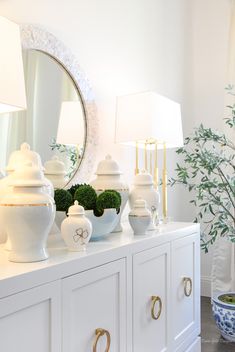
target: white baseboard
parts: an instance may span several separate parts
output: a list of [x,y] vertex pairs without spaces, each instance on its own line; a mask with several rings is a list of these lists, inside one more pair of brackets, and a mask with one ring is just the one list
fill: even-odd
[[201,279],[201,296],[211,297],[211,277],[206,276],[202,276]]

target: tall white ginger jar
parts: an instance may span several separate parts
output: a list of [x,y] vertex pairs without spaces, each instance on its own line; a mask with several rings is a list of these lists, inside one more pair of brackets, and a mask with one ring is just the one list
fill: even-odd
[[0,200],[0,212],[1,218],[4,222],[4,227],[10,240],[11,246],[11,250],[9,253],[9,260],[15,262],[34,262],[44,260],[48,258],[46,247],[47,238],[55,216],[55,207],[54,200],[49,194],[45,192],[45,179],[42,170],[32,164],[28,164],[19,168],[12,176],[9,184],[12,188],[11,192]]
[[[12,191],[12,187],[10,186],[11,178],[14,174],[15,170],[30,162],[31,163],[38,168],[43,171],[44,169],[42,165],[41,158],[39,154],[34,151],[30,150],[30,145],[26,143],[22,143],[19,150],[17,150],[11,153],[6,169],[8,176],[0,180],[0,199],[5,195]],[[53,185],[50,180],[43,176],[44,184],[44,190],[46,193],[54,198],[54,189]],[[0,237],[7,237],[5,231],[1,221],[0,228]],[[8,237],[5,246],[5,250],[11,250],[11,245]]]
[[[22,143],[19,150],[17,150],[11,153],[8,164],[6,168],[8,175],[11,175],[16,169],[29,162],[36,166],[41,170],[44,171],[40,155],[36,152],[31,150],[30,145],[26,143]],[[45,181],[45,190],[50,196],[54,197],[54,188],[52,182],[48,179],[44,177],[45,178],[44,183]]]
[[135,176],[134,181],[134,185],[130,193],[129,200],[130,208],[133,209],[135,204],[136,200],[140,198],[145,200],[147,204],[147,207],[150,211],[152,215],[152,220],[148,229],[149,230],[155,230],[156,228],[156,218],[158,214],[158,211],[160,200],[159,192],[154,188],[154,184],[152,175],[149,173],[143,170],[143,171]]
[[119,219],[116,228],[111,232],[118,232],[122,231],[121,221],[121,217],[124,209],[127,203],[129,194],[129,188],[127,184],[121,176],[122,172],[120,171],[118,163],[112,159],[111,155],[107,155],[104,160],[100,161],[98,165],[96,173],[97,178],[90,183],[92,187],[96,190],[97,194],[99,194],[106,190],[115,190],[119,192],[121,196],[121,207],[119,215]]

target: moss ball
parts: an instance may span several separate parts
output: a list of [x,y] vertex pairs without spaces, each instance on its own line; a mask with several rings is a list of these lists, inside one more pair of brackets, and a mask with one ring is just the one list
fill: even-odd
[[110,190],[112,189],[108,190],[105,190],[111,192],[112,192],[117,195],[118,199],[119,199],[120,205],[121,207],[121,204],[122,200],[121,195],[118,191],[114,190]]
[[55,189],[54,200],[55,198],[56,210],[58,211],[62,211],[67,212],[68,208],[72,205],[73,201],[72,195],[66,190],[62,189],[57,189],[56,191]]
[[97,209],[97,207],[95,207],[94,211],[93,211],[95,216],[97,217],[101,217],[103,215],[104,211],[102,210]]
[[76,191],[74,196],[74,200],[77,200],[81,206],[83,206],[85,210],[91,210],[95,209],[96,205],[97,196],[95,190],[89,185],[80,185],[80,186]]
[[68,192],[70,192],[71,196],[72,194],[73,200],[74,198],[74,197],[76,190],[82,185],[78,184],[74,184],[76,185],[72,185],[68,190]]
[[117,212],[120,208],[121,204],[121,198],[120,194],[117,194],[118,192],[111,190],[107,190],[103,192],[97,197],[96,206],[99,211],[103,211],[105,209],[112,208],[116,208]]

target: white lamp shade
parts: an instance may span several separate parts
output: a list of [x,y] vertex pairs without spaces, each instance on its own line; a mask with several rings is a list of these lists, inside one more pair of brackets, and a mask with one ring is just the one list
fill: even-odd
[[145,92],[143,93],[139,93],[117,97],[116,124],[115,142],[134,146],[138,140],[139,147],[144,147],[145,142],[148,141],[158,142],[158,146],[160,149],[165,142],[167,148],[173,148],[183,146],[183,139],[180,104],[169,99],[154,92]]
[[8,112],[26,109],[26,98],[25,89],[24,74],[22,56],[22,52],[20,35],[19,26],[5,18],[0,16],[0,46],[1,50],[0,59],[0,113]]
[[83,108],[80,101],[66,101],[62,102],[59,122],[57,134],[57,143],[62,144],[83,145],[85,136],[84,131],[84,122],[85,124],[84,117]]

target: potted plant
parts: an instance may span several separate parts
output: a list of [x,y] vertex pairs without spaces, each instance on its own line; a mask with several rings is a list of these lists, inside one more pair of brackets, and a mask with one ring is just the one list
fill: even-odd
[[56,206],[56,215],[55,219],[56,225],[60,228],[62,222],[66,216],[68,209],[73,203],[73,198],[71,194],[67,190],[63,189],[59,189],[55,190],[54,198]]
[[[103,192],[97,196],[96,192],[93,187],[87,184],[78,184],[73,186],[67,190],[57,190],[55,196],[55,200],[57,208],[61,210],[63,206],[63,216],[62,220],[65,218],[67,209],[68,209],[67,204],[71,201],[70,206],[74,201],[78,201],[80,205],[84,207],[86,217],[91,221],[92,225],[92,240],[96,240],[103,236],[108,234],[113,231],[118,221],[118,214],[120,210],[121,202],[121,196],[117,191],[113,190],[107,190]],[[61,203],[61,198],[63,195],[63,200]],[[65,203],[65,198],[69,202]],[[68,198],[65,196],[69,194]],[[64,191],[60,194],[60,191]]]
[[[226,135],[200,125],[199,127],[195,129],[192,135],[186,138],[184,147],[177,150],[177,153],[183,157],[183,164],[177,164],[176,172],[177,176],[169,181],[170,185],[180,184],[184,185],[192,195],[190,202],[197,208],[197,214],[195,222],[201,222],[201,249],[207,252],[210,245],[214,243],[219,236],[224,237],[228,240],[235,242],[235,144]],[[219,293],[213,297],[213,311],[216,323],[221,332],[222,336],[231,341],[235,341],[235,292]],[[235,128],[235,104],[227,107],[230,109],[230,117],[225,119],[226,124],[231,128]],[[232,94],[230,86],[229,93]]]

